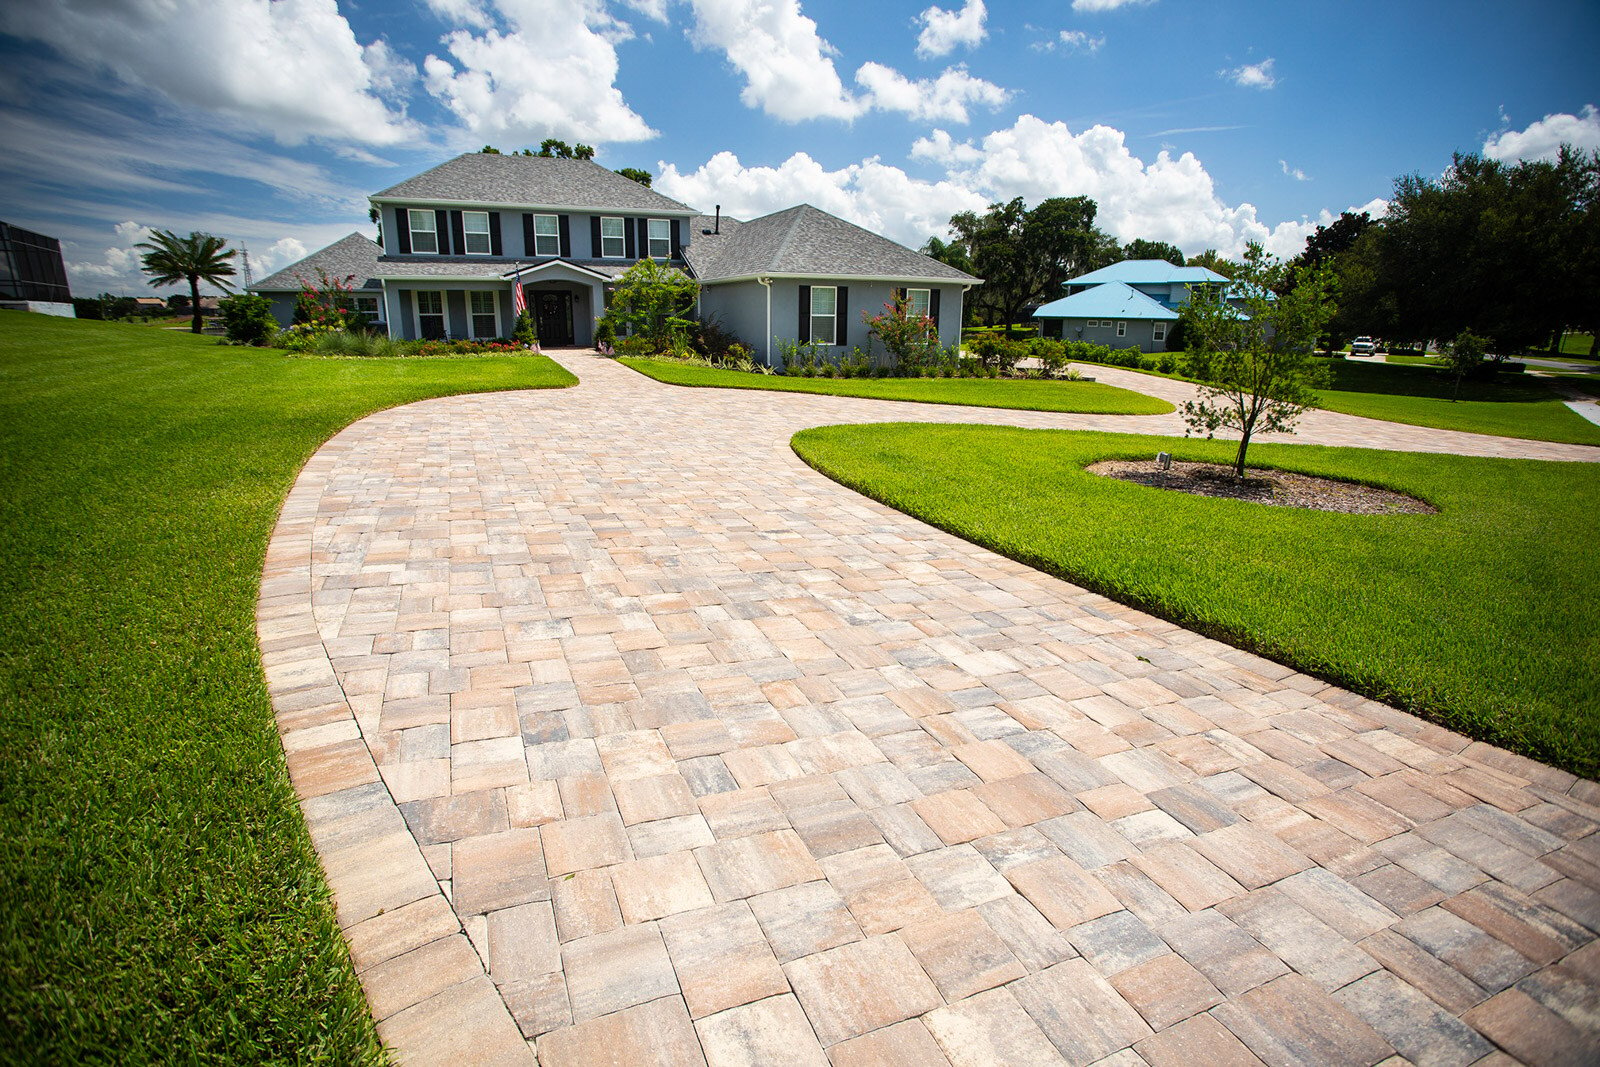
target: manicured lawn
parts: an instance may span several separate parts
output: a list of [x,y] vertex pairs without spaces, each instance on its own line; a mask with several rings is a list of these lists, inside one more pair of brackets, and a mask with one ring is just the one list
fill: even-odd
[[685,386],[757,389],[928,403],[1078,413],[1121,414],[1165,414],[1175,409],[1166,401],[1102,383],[1031,380],[950,379],[819,379],[757,374],[625,356],[618,361],[661,382]]
[[1518,438],[1600,445],[1600,429],[1567,408],[1548,385],[1531,376],[1506,375],[1494,383],[1462,382],[1459,400],[1452,399],[1456,385],[1451,377],[1420,366],[1329,360],[1334,383],[1318,391],[1319,406],[1344,413],[1395,422]]
[[1082,467],[1103,458],[1148,458],[1164,448],[1180,459],[1228,461],[1234,446],[1226,442],[989,427],[884,424],[807,430],[794,437],[794,448],[807,462],[847,485],[955,534],[1119,600],[1432,719],[1464,733],[1593,777],[1600,768],[1600,559],[1592,550],[1595,503],[1600,500],[1600,464],[1499,460],[1290,445],[1254,445],[1251,462],[1391,487],[1425,499],[1441,509],[1434,515],[1354,516],[1191,496],[1087,474]]
[[544,357],[375,361],[288,359],[279,351],[219,347],[212,337],[0,311],[0,755],[0,1058],[10,1062],[375,1062],[381,1053],[286,775],[259,663],[253,615],[264,550],[281,502],[304,460],[339,427],[383,407],[452,393],[572,384],[572,377]]

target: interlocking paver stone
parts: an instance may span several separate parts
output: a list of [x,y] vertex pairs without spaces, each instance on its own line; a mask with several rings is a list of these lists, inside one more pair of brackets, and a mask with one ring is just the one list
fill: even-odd
[[830,1045],[934,1009],[942,1003],[938,992],[906,945],[893,935],[882,935],[821,952],[786,964],[783,969],[823,1044]]
[[[257,625],[289,768],[383,1035],[403,1060],[514,1061],[534,1038],[545,1062],[723,1060],[829,1045],[836,1063],[872,1061],[1172,1063],[1311,1055],[1355,1061],[1394,1045],[1420,1062],[1459,1062],[1491,1040],[1526,1058],[1597,1041],[1593,989],[1600,984],[1600,787],[1467,739],[1032,571],[857,496],[800,463],[787,442],[803,426],[891,419],[1169,432],[1177,415],[1133,418],[939,407],[829,397],[672,389],[608,361],[562,352],[584,381],[574,390],[450,397],[387,411],[347,427],[313,456],[289,496],[268,552]],[[1595,459],[1583,446],[1508,441],[1310,412],[1298,440],[1468,454]],[[1181,402],[1193,386],[1096,367],[1096,375]]]

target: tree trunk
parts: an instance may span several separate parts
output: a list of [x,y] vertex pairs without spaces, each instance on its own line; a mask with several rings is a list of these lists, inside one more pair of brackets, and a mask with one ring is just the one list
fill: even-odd
[[198,276],[192,274],[189,278],[191,289],[191,297],[192,317],[191,328],[193,333],[200,334],[203,329],[203,321],[198,284]]
[[1592,327],[1594,330],[1591,341],[1591,346],[1588,354],[1588,358],[1593,359],[1600,358],[1600,327]]
[[1243,480],[1245,476],[1247,450],[1250,438],[1250,430],[1245,430],[1242,434],[1234,466],[1236,478]]

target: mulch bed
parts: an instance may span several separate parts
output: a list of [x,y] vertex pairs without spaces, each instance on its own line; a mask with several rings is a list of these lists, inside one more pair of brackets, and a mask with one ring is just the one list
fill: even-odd
[[1198,495],[1236,499],[1273,506],[1306,508],[1352,514],[1435,514],[1438,509],[1418,499],[1400,493],[1349,482],[1283,471],[1247,468],[1246,479],[1238,480],[1229,465],[1173,461],[1170,471],[1160,469],[1154,461],[1107,461],[1088,465],[1087,472],[1150,486]]

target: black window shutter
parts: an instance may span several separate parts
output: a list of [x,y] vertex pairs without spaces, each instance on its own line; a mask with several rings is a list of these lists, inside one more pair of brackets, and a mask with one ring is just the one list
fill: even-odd
[[936,287],[930,289],[930,297],[929,312],[936,331],[940,322],[940,312],[941,290]]
[[591,254],[593,258],[600,258],[603,254],[601,220],[599,216],[590,216],[592,248]]
[[835,344],[843,346],[847,344],[848,318],[848,286],[839,286],[836,290],[836,329]]
[[671,258],[675,260],[682,258],[681,243],[681,231],[680,226],[681,220],[677,219],[673,219],[670,223],[671,251]]
[[449,227],[448,212],[439,208],[435,213],[436,241],[438,254],[449,254]]
[[559,253],[562,258],[571,258],[571,241],[569,219],[569,215],[559,215],[558,219],[559,239]]
[[453,210],[449,212],[453,241],[452,248],[455,255],[465,255],[464,229],[462,212],[458,210]]
[[635,225],[636,220],[625,218],[623,228],[625,239],[625,257],[630,260],[636,259]]
[[536,234],[533,215],[529,213],[522,213],[522,227],[524,242],[525,256],[532,257],[537,256],[536,247]]
[[408,254],[412,253],[409,213],[407,209],[401,208],[395,211],[396,222],[395,231],[398,241],[397,248],[401,254]]
[[891,303],[898,303],[907,300],[907,289],[904,287],[895,287],[891,289]]
[[810,319],[811,287],[807,285],[800,285],[799,290],[799,297],[798,304],[799,308],[798,339],[799,343],[807,343],[811,340]]
[[495,256],[503,256],[503,248],[500,212],[489,212],[488,217],[491,242],[491,254]]

